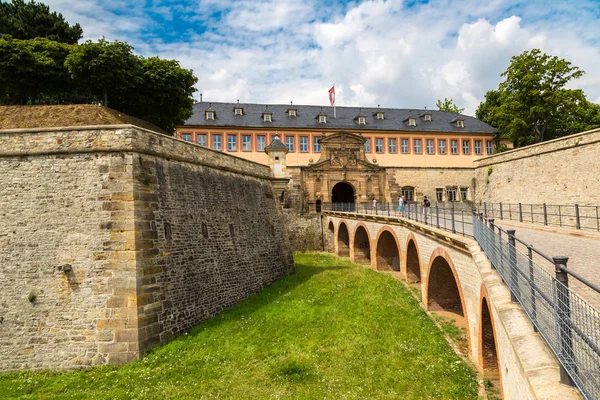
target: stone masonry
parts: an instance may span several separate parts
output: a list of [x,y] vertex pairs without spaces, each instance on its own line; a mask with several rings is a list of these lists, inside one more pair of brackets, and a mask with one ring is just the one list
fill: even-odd
[[272,191],[270,171],[267,167],[187,143],[150,131],[128,125],[112,126],[0,131],[0,334],[0,370],[59,368],[64,369],[134,360],[151,346],[160,343],[231,306],[279,278],[295,270],[279,207]]

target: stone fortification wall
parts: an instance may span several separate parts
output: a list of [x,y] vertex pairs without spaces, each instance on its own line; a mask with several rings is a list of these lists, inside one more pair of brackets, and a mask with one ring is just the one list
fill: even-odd
[[326,227],[321,228],[324,223],[323,214],[299,214],[293,210],[284,210],[284,219],[291,250],[294,251],[323,251],[325,231]]
[[472,198],[473,168],[452,167],[450,168],[404,167],[400,168],[388,167],[386,169],[387,188],[386,195],[386,201],[396,202],[400,196],[402,187],[414,187],[414,195],[416,201],[421,201],[425,195],[433,202],[436,198],[436,188],[442,188],[444,196],[443,201],[446,201],[446,188],[456,188],[458,197],[460,188],[467,188],[467,197],[470,201]]
[[294,269],[279,206],[272,192],[269,168],[130,126],[67,129],[0,131],[0,286],[0,370],[52,368],[73,368],[91,365],[125,362],[136,358],[151,345],[161,342],[232,305]]
[[565,204],[596,205],[600,204],[600,191],[598,185],[598,178],[596,174],[600,167],[600,129],[589,131],[513,150],[483,158],[474,162],[476,186],[475,202],[493,202],[535,204]]

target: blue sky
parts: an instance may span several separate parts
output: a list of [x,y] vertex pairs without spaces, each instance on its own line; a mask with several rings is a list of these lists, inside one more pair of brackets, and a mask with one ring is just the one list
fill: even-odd
[[84,40],[105,37],[110,40],[128,41],[142,55],[178,59],[184,67],[192,69],[199,80],[197,87],[205,101],[226,101],[311,104],[327,104],[327,90],[335,82],[338,105],[416,108],[434,108],[436,99],[451,98],[469,114],[473,114],[486,91],[497,87],[512,55],[534,48],[568,59],[587,73],[570,86],[583,89],[590,100],[600,103],[600,0],[546,1],[487,0],[483,1],[431,0],[374,0],[352,1],[315,0],[126,0],[45,0],[52,9],[62,13],[70,23],[79,22],[84,30]]

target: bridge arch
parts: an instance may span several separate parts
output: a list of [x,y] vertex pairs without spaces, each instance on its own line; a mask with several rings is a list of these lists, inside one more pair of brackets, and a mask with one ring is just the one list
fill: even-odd
[[371,244],[368,232],[368,228],[362,223],[359,223],[354,231],[352,247],[354,257],[353,261],[360,263],[371,264]]
[[330,219],[328,224],[326,240],[327,247],[327,251],[332,252],[330,253],[335,253],[335,243],[336,241],[335,226],[334,222]]
[[421,282],[421,270],[418,244],[415,236],[413,233],[409,233],[407,240],[406,250],[405,265],[405,272],[406,280],[410,283],[417,283]]
[[338,227],[337,236],[337,255],[340,257],[350,257],[350,243],[349,232],[345,221],[341,221]]
[[390,228],[384,225],[378,233],[376,241],[376,270],[387,270],[400,271],[400,247],[398,239],[395,232]]
[[455,267],[449,254],[443,248],[437,248],[431,254],[428,266],[425,287],[425,303],[427,310],[432,311],[453,319],[459,327],[464,324],[467,338],[469,344],[468,348],[471,353],[469,323],[461,284]]
[[483,373],[484,378],[488,378],[494,382],[496,387],[502,389],[502,377],[496,334],[496,330],[494,321],[489,304],[488,295],[486,287],[482,284],[480,299],[480,315],[478,349],[480,365]]

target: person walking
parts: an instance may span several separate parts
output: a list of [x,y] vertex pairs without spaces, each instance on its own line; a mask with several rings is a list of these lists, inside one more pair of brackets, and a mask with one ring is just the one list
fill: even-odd
[[372,202],[372,208],[375,213],[377,210],[377,200],[374,198]]
[[402,195],[399,199],[398,211],[400,212],[400,216],[404,217],[405,203],[405,201]]
[[423,202],[422,203],[423,211],[423,215],[428,215],[430,206],[430,202],[427,197],[428,196],[424,196]]

